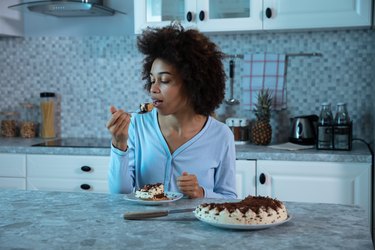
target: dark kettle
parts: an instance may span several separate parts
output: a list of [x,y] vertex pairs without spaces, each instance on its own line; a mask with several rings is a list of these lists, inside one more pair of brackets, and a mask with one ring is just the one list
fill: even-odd
[[293,143],[304,145],[314,145],[316,140],[316,127],[319,117],[316,115],[307,115],[305,116],[299,116],[292,118],[291,119],[291,125],[289,141]]

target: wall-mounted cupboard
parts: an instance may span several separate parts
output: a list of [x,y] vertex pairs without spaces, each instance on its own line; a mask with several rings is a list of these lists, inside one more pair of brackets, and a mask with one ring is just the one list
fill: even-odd
[[139,33],[148,26],[157,27],[165,26],[178,19],[184,27],[196,28],[204,32],[230,32],[243,31],[308,29],[325,28],[371,27],[371,12],[372,0],[329,0],[331,1],[319,0],[314,1],[306,0],[265,0],[261,1],[245,0],[230,1],[212,0],[134,0],[135,32]]

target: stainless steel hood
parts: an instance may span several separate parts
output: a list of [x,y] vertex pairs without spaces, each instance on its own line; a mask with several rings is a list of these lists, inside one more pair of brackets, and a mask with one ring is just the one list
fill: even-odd
[[61,17],[81,17],[104,16],[111,16],[117,13],[126,14],[124,12],[112,9],[103,5],[103,0],[48,0],[46,1],[29,1],[14,5],[8,7],[12,9],[18,10],[24,12],[34,12],[52,16]]

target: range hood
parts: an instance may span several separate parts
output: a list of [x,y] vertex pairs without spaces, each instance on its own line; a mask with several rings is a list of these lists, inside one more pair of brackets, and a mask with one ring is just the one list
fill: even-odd
[[111,16],[117,13],[126,14],[126,13],[103,6],[103,0],[47,0],[45,1],[30,1],[10,6],[8,8],[18,10],[24,12],[34,12],[57,17],[81,17],[104,16]]

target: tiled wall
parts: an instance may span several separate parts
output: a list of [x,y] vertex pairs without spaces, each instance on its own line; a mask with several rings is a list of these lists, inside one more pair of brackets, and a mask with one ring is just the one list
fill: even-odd
[[[105,124],[109,116],[109,106],[113,105],[130,110],[135,110],[140,102],[148,100],[147,95],[143,89],[143,83],[140,78],[140,72],[142,57],[137,51],[135,43],[135,36],[116,36],[112,37],[48,37],[0,38],[0,81],[1,87],[0,110],[19,110],[21,103],[27,101],[38,103],[39,92],[48,91],[57,92],[60,110],[59,123],[62,137],[109,137]],[[265,52],[280,53],[316,52],[322,53],[323,57],[289,57],[287,71],[287,110],[272,113],[273,142],[282,142],[287,140],[289,132],[289,118],[297,115],[310,114],[318,114],[320,102],[330,101],[334,109],[337,102],[348,102],[348,111],[354,123],[354,136],[370,141],[374,136],[374,100],[373,95],[375,88],[375,30],[353,30],[351,31],[325,31],[278,33],[209,35],[227,54],[237,54]],[[249,111],[244,110],[241,106],[230,106],[223,104],[217,112],[220,120],[230,116],[239,116],[254,119],[254,115]],[[241,89],[240,85],[241,59],[236,59],[235,91],[234,96],[240,99]],[[228,60],[224,61],[227,72],[228,72]]]

